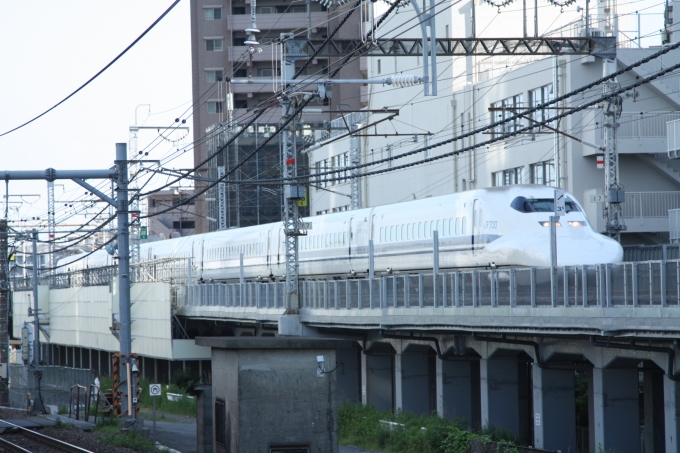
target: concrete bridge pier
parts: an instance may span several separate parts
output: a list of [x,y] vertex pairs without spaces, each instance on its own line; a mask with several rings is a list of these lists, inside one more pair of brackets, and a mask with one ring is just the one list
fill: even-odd
[[575,452],[577,447],[575,403],[575,373],[573,369],[553,369],[546,367],[542,368],[534,364],[532,368],[533,380],[533,400],[534,448],[565,452],[570,451]]
[[665,433],[665,451],[668,453],[680,453],[680,381],[672,380],[667,374],[663,376],[663,396],[665,421],[664,425]]

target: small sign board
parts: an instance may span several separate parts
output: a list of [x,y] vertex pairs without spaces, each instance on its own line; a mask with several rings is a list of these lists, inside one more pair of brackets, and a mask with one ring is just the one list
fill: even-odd
[[601,203],[605,202],[605,196],[601,194],[602,195],[591,195],[589,201],[592,203]]
[[555,190],[554,202],[555,216],[562,216],[566,215],[566,209],[565,202],[566,198],[565,195],[565,191],[560,189]]
[[161,384],[150,384],[149,388],[149,392],[150,396],[160,396],[161,394]]
[[596,159],[597,169],[604,169],[604,157],[602,154],[601,156],[597,156]]
[[140,239],[148,239],[148,230],[146,226],[142,226],[140,229]]
[[312,222],[300,222],[300,224],[299,225],[301,230],[311,230],[312,228]]

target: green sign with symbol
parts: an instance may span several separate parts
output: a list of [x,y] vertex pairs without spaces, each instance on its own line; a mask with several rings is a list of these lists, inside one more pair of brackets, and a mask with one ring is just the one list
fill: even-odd
[[140,229],[140,239],[148,239],[148,234],[147,227],[143,226]]

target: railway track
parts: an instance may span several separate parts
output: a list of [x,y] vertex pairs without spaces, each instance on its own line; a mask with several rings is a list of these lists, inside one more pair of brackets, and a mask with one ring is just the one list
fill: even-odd
[[0,450],[8,451],[14,453],[41,453],[56,452],[79,453],[95,453],[85,449],[39,433],[29,429],[4,421],[2,421],[16,429],[15,433],[0,436]]

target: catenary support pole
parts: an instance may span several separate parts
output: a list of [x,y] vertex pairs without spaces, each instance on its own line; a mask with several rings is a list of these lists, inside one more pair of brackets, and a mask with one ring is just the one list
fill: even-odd
[[0,406],[9,406],[8,372],[9,362],[9,301],[10,291],[8,273],[8,241],[7,220],[3,218],[0,222],[0,367],[0,377],[1,381],[0,388]]
[[[117,193],[117,214],[118,266],[120,325],[120,350],[123,366],[121,366],[121,389],[130,388],[130,395],[121,399],[121,411],[134,419],[136,415],[136,383],[128,371],[137,368],[131,356],[131,341],[130,268],[129,220],[128,213],[128,181],[127,144],[123,143],[116,143],[116,166],[118,170]],[[132,407],[127,403],[132,400]],[[129,379],[129,386],[125,383]]]
[[40,413],[44,412],[44,408],[40,393],[40,382],[42,375],[40,360],[40,334],[39,311],[39,287],[38,274],[39,266],[37,249],[38,233],[38,229],[33,229],[32,234],[32,257],[33,261],[32,276],[33,300],[34,333],[33,338],[33,351],[34,383],[35,387],[34,394],[34,402],[32,408],[32,413]]

